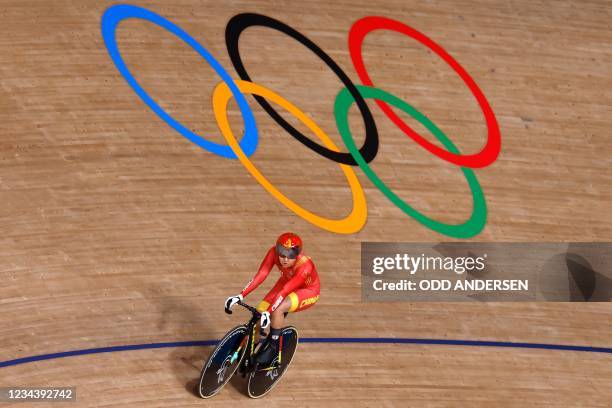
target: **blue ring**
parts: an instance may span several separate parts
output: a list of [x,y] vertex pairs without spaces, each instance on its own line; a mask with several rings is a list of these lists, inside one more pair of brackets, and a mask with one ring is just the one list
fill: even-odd
[[161,108],[146,92],[136,80],[127,67],[119,52],[116,40],[116,27],[122,21],[128,18],[140,18],[155,24],[171,32],[190,46],[203,57],[229,87],[241,111],[245,125],[245,133],[239,145],[247,157],[253,154],[258,144],[258,132],[253,113],[244,97],[231,77],[216,59],[192,37],[178,26],[161,16],[143,8],[130,5],[115,5],[106,10],[102,18],[102,34],[105,44],[110,56],[121,74],[137,94],[158,116],[191,142],[210,152],[226,158],[236,159],[237,157],[229,146],[215,143],[204,139],[184,126]]

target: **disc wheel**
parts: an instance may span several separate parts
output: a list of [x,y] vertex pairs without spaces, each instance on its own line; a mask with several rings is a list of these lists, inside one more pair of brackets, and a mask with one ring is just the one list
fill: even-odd
[[210,398],[220,391],[223,386],[229,381],[239,366],[245,354],[247,344],[240,350],[238,350],[242,341],[247,334],[247,327],[243,325],[236,327],[228,332],[218,344],[209,357],[201,372],[198,390],[200,397],[205,398]]
[[299,337],[296,327],[289,326],[283,329],[281,333],[282,341],[282,349],[280,357],[280,363],[278,362],[279,356],[277,355],[269,367],[261,367],[256,365],[254,370],[249,374],[248,383],[248,395],[252,398],[260,398],[267,394],[278,382],[287,370],[291,362],[296,351]]

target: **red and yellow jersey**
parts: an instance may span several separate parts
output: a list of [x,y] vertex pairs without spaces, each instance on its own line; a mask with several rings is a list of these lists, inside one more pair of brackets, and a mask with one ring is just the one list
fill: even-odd
[[275,252],[275,247],[270,248],[262,262],[258,271],[254,277],[241,292],[241,296],[245,297],[259,286],[267,277],[274,266],[278,268],[280,276],[275,286],[279,285],[283,288],[276,293],[276,300],[269,305],[268,311],[274,311],[285,297],[289,294],[299,289],[312,289],[318,293],[320,288],[320,283],[316,268],[312,260],[308,256],[301,254],[297,257],[295,264],[290,268],[283,268],[280,264]]

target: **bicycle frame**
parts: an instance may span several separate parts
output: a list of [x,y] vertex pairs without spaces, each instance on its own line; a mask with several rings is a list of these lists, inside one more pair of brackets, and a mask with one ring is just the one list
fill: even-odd
[[[256,328],[261,316],[261,313],[257,311],[257,309],[240,301],[237,304],[245,308],[251,312],[252,316],[246,325],[247,329],[244,337],[240,344],[239,348],[235,351],[229,363],[234,363],[240,355],[241,350],[244,348],[245,352],[238,370],[244,377],[253,365],[252,359],[254,354],[254,350],[256,345]],[[264,329],[260,329],[260,336],[265,337]],[[226,309],[227,314],[232,314],[231,310]]]

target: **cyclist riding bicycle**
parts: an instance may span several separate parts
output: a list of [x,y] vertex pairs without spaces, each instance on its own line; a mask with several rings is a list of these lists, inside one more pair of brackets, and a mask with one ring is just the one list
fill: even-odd
[[276,241],[276,245],[269,249],[257,273],[240,294],[227,298],[224,307],[228,310],[254,290],[266,279],[275,264],[280,272],[280,277],[256,309],[262,314],[260,324],[262,328],[271,327],[267,342],[262,347],[258,353],[256,361],[261,364],[270,363],[278,352],[279,336],[283,327],[285,315],[288,313],[297,312],[307,309],[319,301],[320,283],[316,268],[312,260],[302,253],[302,240],[296,234],[288,232],[281,235]]

